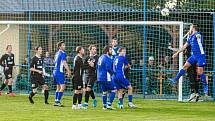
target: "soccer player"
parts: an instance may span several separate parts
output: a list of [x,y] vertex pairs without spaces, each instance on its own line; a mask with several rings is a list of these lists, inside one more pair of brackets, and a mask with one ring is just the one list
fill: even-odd
[[119,52],[119,56],[117,56],[114,60],[113,68],[114,72],[115,75],[113,76],[118,92],[119,99],[120,105],[119,103],[119,108],[124,109],[123,103],[123,99],[122,94],[123,96],[123,91],[124,89],[128,89],[128,103],[129,101],[128,106],[131,108],[137,108],[137,106],[132,103],[132,97],[133,99],[132,92],[132,87],[129,81],[126,77],[124,73],[125,67],[128,66],[129,66],[128,61],[127,61],[125,56],[126,54],[126,49],[121,47],[120,47],[118,51]]
[[196,25],[192,25],[190,28],[190,32],[189,30],[190,35],[188,40],[181,49],[180,49],[172,56],[173,58],[177,57],[178,54],[182,52],[190,45],[191,47],[192,52],[192,56],[190,56],[186,62],[183,67],[178,73],[176,77],[174,78],[168,79],[172,82],[171,83],[175,85],[177,81],[178,81],[180,77],[184,75],[186,70],[192,65],[194,65],[198,64],[198,69],[197,74],[200,75],[201,79],[203,83],[204,89],[204,93],[207,94],[208,92],[208,85],[206,79],[206,77],[204,73],[204,67],[206,64],[206,57],[205,52],[203,48],[203,38],[200,33],[199,31],[198,33],[198,27]]
[[0,64],[4,69],[5,80],[0,89],[0,96],[2,95],[2,91],[6,86],[7,84],[8,86],[9,92],[9,96],[15,96],[15,93],[12,92],[12,86],[13,82],[12,77],[13,68],[15,68],[14,55],[12,52],[12,45],[7,45],[6,50],[6,54],[3,55],[0,60]]
[[[116,91],[116,87],[114,82],[111,78],[111,77],[113,74],[113,68],[112,64],[113,64],[111,59],[112,51],[112,47],[110,46],[105,46],[103,50],[103,55],[99,57],[98,63],[97,66],[97,79],[100,86],[103,94],[102,97],[103,103],[103,107],[104,111],[106,109],[113,110],[112,103],[114,100]],[[107,97],[108,91],[112,91],[111,92],[109,96],[109,102],[107,105]]]
[[93,89],[94,84],[97,79],[97,74],[96,67],[98,60],[99,56],[96,53],[96,49],[97,49],[95,45],[90,45],[89,48],[90,55],[86,57],[85,61],[84,62],[84,66],[86,78],[86,85],[85,100],[85,104],[84,102],[83,107],[87,107],[88,105],[90,95],[91,96],[93,100],[93,102],[92,106],[95,107],[97,106],[97,102],[95,98],[95,95]]
[[115,58],[116,57],[119,55],[118,51],[119,47],[118,44],[118,40],[115,38],[114,37],[111,41],[112,51],[112,56],[111,57],[113,61]]
[[59,50],[58,51],[55,55],[55,59],[54,60],[55,66],[53,72],[54,82],[55,82],[57,87],[55,95],[55,102],[54,106],[59,106],[59,107],[63,106],[61,104],[61,99],[63,95],[63,93],[65,89],[65,82],[64,69],[65,67],[67,74],[66,72],[68,79],[71,75],[71,71],[67,63],[66,58],[65,47],[65,43],[62,41],[61,41],[57,43],[57,46]]
[[[82,104],[81,101],[82,103],[83,83],[83,60],[82,60],[84,55],[84,51],[83,47],[79,46],[76,47],[76,52],[78,53],[76,57],[74,59],[74,66],[73,75],[74,73],[73,80],[73,87],[74,91],[73,100],[73,104],[72,109],[80,109],[82,108]],[[76,104],[78,100],[78,107],[76,107]]]
[[29,95],[29,99],[30,103],[34,104],[34,102],[32,98],[34,97],[37,92],[37,89],[40,84],[43,87],[45,100],[45,104],[49,104],[48,101],[49,94],[48,90],[48,86],[45,82],[44,78],[45,72],[44,66],[43,59],[41,56],[42,52],[42,47],[38,46],[35,48],[36,54],[33,58],[32,58],[30,66],[31,75],[32,91]]

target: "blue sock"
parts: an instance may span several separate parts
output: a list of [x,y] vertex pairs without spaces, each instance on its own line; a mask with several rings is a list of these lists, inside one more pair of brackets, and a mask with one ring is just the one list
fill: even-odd
[[123,105],[123,98],[120,98],[119,101],[120,105]]
[[60,102],[63,95],[63,92],[59,92],[58,95],[58,101]]
[[55,92],[55,102],[58,101],[58,96],[59,92]]
[[131,102],[132,102],[133,96],[134,95],[128,95],[128,101]]
[[202,85],[207,85],[206,78],[205,74],[204,73],[200,75],[202,83],[204,84]]
[[111,92],[109,97],[110,105],[111,107],[113,100],[114,102],[115,95],[116,93],[115,92]]
[[102,98],[103,104],[106,109],[107,103],[107,95],[104,95],[103,93]]
[[183,69],[181,69],[178,73],[175,79],[177,81],[178,81],[180,77],[184,75],[186,71]]

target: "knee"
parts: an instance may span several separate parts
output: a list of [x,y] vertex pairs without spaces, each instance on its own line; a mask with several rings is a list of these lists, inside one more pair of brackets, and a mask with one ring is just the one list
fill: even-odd
[[133,89],[132,86],[129,86],[128,89],[130,91],[134,90]]
[[48,86],[46,85],[44,85],[44,90],[48,90]]

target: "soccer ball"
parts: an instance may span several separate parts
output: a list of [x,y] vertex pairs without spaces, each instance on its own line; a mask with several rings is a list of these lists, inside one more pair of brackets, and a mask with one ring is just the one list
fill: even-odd
[[168,8],[165,8],[161,10],[161,15],[164,16],[168,16],[170,12]]

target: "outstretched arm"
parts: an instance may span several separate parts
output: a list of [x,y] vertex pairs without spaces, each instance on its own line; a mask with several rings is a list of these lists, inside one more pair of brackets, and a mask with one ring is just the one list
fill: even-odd
[[175,54],[173,54],[172,58],[173,58],[177,57],[179,53],[183,52],[189,45],[187,42],[183,45],[183,47],[178,50]]

